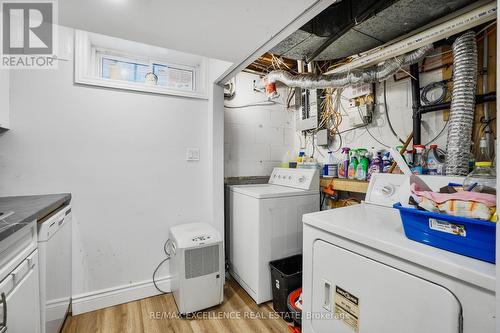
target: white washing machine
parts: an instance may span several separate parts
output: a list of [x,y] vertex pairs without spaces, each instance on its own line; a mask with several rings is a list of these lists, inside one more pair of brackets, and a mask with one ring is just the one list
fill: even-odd
[[319,174],[317,169],[298,169],[274,168],[268,184],[250,185],[239,185],[230,187],[230,216],[229,235],[230,273],[236,280],[258,304],[272,299],[272,294],[269,262],[275,260],[302,253],[302,218],[303,214],[319,211]]
[[[398,210],[391,208],[392,204],[398,201],[396,191],[404,176],[399,175],[377,174],[371,180],[365,203],[359,205],[304,215],[303,319],[302,324],[304,333],[334,332],[339,333],[453,333],[490,333],[495,332],[495,265],[442,250],[409,240],[405,237]],[[461,183],[463,179],[437,176],[423,176],[424,181],[434,190],[453,182]]]

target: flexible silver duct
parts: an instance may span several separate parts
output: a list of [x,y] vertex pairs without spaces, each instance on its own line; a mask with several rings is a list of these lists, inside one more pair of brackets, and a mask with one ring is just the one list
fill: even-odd
[[342,87],[363,83],[372,83],[382,81],[399,71],[403,67],[418,62],[430,52],[433,48],[432,43],[418,49],[410,53],[386,60],[383,64],[373,67],[365,69],[358,69],[330,74],[303,74],[293,75],[285,71],[279,70],[273,71],[266,75],[262,81],[263,84],[274,83],[279,81],[289,87],[299,87],[305,89],[320,89]]
[[469,166],[471,137],[474,118],[476,85],[477,83],[477,68],[478,64],[477,55],[476,34],[472,31],[468,31],[456,39],[452,46],[453,56],[453,86],[448,133],[447,152],[445,171],[447,175],[453,175],[464,176],[468,174]]

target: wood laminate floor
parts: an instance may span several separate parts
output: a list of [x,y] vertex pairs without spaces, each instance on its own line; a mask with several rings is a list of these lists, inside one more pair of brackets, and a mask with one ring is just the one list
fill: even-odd
[[177,308],[172,294],[166,294],[124,304],[75,316],[69,316],[65,323],[62,333],[165,333],[171,332],[196,333],[215,332],[219,333],[271,332],[289,332],[286,322],[277,316],[273,311],[271,302],[257,306],[247,293],[235,281],[227,280],[224,289],[224,303],[197,314],[196,318],[185,318],[171,317],[176,315]]

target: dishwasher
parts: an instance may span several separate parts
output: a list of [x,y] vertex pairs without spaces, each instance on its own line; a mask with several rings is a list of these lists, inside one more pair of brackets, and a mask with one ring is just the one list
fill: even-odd
[[41,332],[44,333],[56,333],[60,331],[68,312],[71,301],[72,279],[72,246],[71,205],[65,205],[48,216],[38,222],[38,241],[40,284]]

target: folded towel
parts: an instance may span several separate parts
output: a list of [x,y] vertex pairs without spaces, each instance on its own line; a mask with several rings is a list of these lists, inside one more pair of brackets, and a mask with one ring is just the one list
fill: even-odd
[[453,193],[440,193],[428,191],[423,191],[419,190],[416,183],[411,183],[411,189],[412,193],[418,197],[424,197],[438,204],[441,204],[447,201],[452,200],[467,201],[471,201],[481,203],[491,208],[496,206],[496,195],[484,193],[464,191]]

